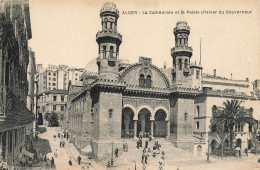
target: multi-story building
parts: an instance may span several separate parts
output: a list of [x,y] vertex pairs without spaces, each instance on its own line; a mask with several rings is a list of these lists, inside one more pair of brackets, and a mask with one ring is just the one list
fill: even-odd
[[34,83],[36,82],[34,82],[36,70],[35,59],[35,54],[31,49],[30,47],[29,50],[29,62],[27,70],[27,78],[29,87],[28,91],[27,100],[27,107],[32,113],[34,109]]
[[80,69],[68,67],[67,65],[61,65],[57,66],[53,65],[47,65],[49,66],[45,69],[44,69],[42,64],[37,64],[37,69],[39,88],[39,92],[43,92],[51,90],[59,89],[63,90],[67,90],[69,82],[71,81],[72,84],[75,84],[75,82],[79,81],[80,77],[84,71],[85,70],[80,68]]
[[43,92],[47,90],[46,83],[46,74],[45,69],[44,69],[42,64],[37,64],[36,67],[36,74],[35,79],[38,83],[38,86],[39,92]]
[[[192,152],[196,155],[204,155],[209,145],[214,145],[213,138],[209,135],[210,129],[210,120],[214,112],[212,108],[218,108],[223,107],[223,102],[227,100],[236,99],[242,102],[241,105],[252,116],[259,119],[260,109],[256,107],[260,104],[259,100],[254,93],[249,80],[234,80],[218,77],[215,70],[214,75],[202,74],[202,67],[201,63],[196,63],[192,64],[190,61],[193,53],[193,49],[188,44],[190,32],[190,28],[187,23],[183,21],[177,22],[174,32],[175,47],[171,48],[171,54],[173,61],[173,65],[169,68],[165,67],[161,69],[154,65],[151,58],[140,57],[138,62],[134,64],[123,64],[119,59],[119,48],[122,41],[122,35],[117,31],[119,12],[114,3],[105,3],[100,12],[102,30],[96,34],[96,38],[99,48],[97,60],[96,59],[98,73],[86,72],[81,76],[82,86],[69,86],[68,109],[67,119],[69,123],[69,130],[71,138],[78,148],[82,149],[90,145],[92,149],[92,153],[96,161],[104,160],[110,157],[107,153],[111,153],[111,146],[122,149],[122,138],[136,138],[141,133],[148,133],[153,137],[164,137],[177,147]],[[239,146],[244,149],[248,144],[250,124],[244,124],[242,125],[236,125],[237,129],[237,135],[235,140],[241,141]]]
[[27,78],[27,69],[29,61],[28,42],[32,37],[31,30],[30,19],[29,4],[28,0],[5,0],[0,2],[0,76],[0,148],[0,161],[7,161],[8,164],[19,163],[19,156],[27,152],[25,150],[30,150],[32,145],[32,141],[30,141],[32,134],[32,130],[34,118],[33,113],[26,107],[27,97],[29,86]]
[[62,90],[57,89],[48,91],[40,93],[39,92],[38,99],[38,104],[39,108],[38,115],[38,124],[43,124],[48,125],[48,122],[45,117],[46,113],[50,113],[54,112],[58,114],[60,123],[63,123],[63,120],[65,116],[66,104],[67,100],[68,92],[67,90]]
[[35,94],[37,94],[38,86],[37,88],[38,83],[35,81],[36,71],[35,53],[33,52],[31,48],[29,48],[29,62],[27,70],[27,77],[29,89],[28,88],[27,103],[27,108],[34,114],[35,120],[33,123],[33,132],[35,136],[36,129],[36,125],[37,109],[36,111],[37,105],[36,98]]

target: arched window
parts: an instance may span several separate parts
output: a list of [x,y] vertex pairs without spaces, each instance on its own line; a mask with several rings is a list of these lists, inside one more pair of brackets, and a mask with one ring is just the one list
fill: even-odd
[[110,49],[109,54],[110,52],[109,56],[112,58],[113,58],[114,48],[113,46],[110,46]]
[[103,54],[103,59],[106,59],[106,46],[103,46],[102,52]]
[[197,121],[196,124],[196,128],[199,129],[199,121]]
[[201,107],[197,106],[197,117],[200,117],[200,108]]
[[151,76],[149,75],[148,74],[146,78],[148,79],[145,80],[146,82],[145,81],[146,87],[151,88],[151,82],[152,84],[151,80]]
[[105,21],[104,23],[105,27],[104,25],[105,29],[107,29],[107,21]]
[[179,70],[182,70],[182,59],[180,59],[178,60],[179,64]]
[[145,86],[145,82],[144,75],[142,74],[140,74],[139,79],[139,85],[140,87],[144,87]]
[[188,117],[188,113],[185,113],[184,116],[184,120],[187,121]]
[[212,114],[216,113],[217,109],[218,108],[214,105],[212,108]]
[[185,59],[185,64],[184,66],[187,70],[188,66],[188,59]]

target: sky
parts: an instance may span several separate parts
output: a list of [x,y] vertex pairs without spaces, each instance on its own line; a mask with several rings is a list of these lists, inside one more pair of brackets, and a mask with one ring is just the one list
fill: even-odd
[[[119,58],[129,60],[129,64],[138,62],[140,56],[148,57],[152,58],[152,63],[161,68],[166,61],[168,67],[172,67],[172,59],[170,51],[174,46],[174,38],[173,29],[178,21],[187,21],[191,30],[189,38],[189,44],[193,49],[192,62],[199,62],[200,56],[200,39],[202,39],[201,52],[203,72],[213,74],[213,69],[217,69],[217,75],[231,79],[231,72],[233,79],[245,80],[248,76],[250,82],[260,78],[260,0],[200,0],[196,1],[188,0],[158,1],[160,0],[134,0],[132,1],[120,0],[110,2],[115,2],[120,12],[120,16],[118,20],[118,32],[122,34],[123,40],[120,47]],[[49,64],[57,65],[64,64],[74,67],[83,68],[87,67],[88,70],[96,70],[90,66],[95,66],[95,61],[98,55],[98,45],[96,42],[96,32],[101,29],[101,20],[99,14],[104,2],[103,0],[96,1],[92,0],[29,0],[32,35],[29,45],[35,53],[36,63],[46,66]],[[227,14],[226,10],[233,11],[252,11],[251,14]],[[174,14],[149,14],[149,11],[173,11]],[[192,11],[198,11],[200,14],[187,14],[187,10]],[[121,12],[137,11],[137,14],[132,15]],[[217,14],[205,14],[205,11],[217,11]],[[184,14],[176,14],[175,11],[184,10]],[[220,9],[225,14],[219,14]],[[148,14],[141,14],[144,12],[148,12]]]

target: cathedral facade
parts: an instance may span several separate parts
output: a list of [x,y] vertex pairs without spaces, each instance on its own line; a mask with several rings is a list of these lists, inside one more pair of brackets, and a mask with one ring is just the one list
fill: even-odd
[[124,63],[119,60],[119,49],[122,42],[122,35],[118,32],[117,28],[119,12],[114,3],[105,3],[100,12],[102,26],[102,30],[96,34],[96,40],[99,47],[98,56],[96,61],[98,68],[98,73],[86,71],[81,77],[82,85],[70,85],[69,90],[66,119],[71,138],[74,143],[80,150],[90,146],[95,160],[99,161],[105,159],[109,156],[107,153],[111,153],[111,147],[122,149],[122,138],[138,138],[140,133],[151,135],[152,138],[164,138],[172,142],[173,146],[192,152],[198,155],[205,153],[208,147],[208,142],[209,123],[212,116],[212,107],[221,107],[223,102],[229,99],[237,99],[247,101],[244,103],[249,103],[247,107],[254,106],[255,101],[259,103],[259,98],[254,94],[250,92],[250,82],[247,80],[231,80],[216,76],[216,74],[211,75],[202,73],[202,68],[201,63],[195,64],[190,63],[193,51],[188,43],[190,32],[190,28],[186,21],[177,22],[176,26],[173,31],[175,39],[175,46],[171,49],[171,53],[173,64],[170,68],[159,68],[153,64],[151,58],[144,57],[140,57],[138,62],[134,64],[128,64]]

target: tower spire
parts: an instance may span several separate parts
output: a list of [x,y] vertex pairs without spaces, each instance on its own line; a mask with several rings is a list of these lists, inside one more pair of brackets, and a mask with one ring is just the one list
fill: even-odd
[[116,4],[111,2],[106,2],[102,8],[100,12],[101,21],[102,27],[102,31],[99,31],[96,35],[96,40],[99,46],[98,59],[97,57],[98,72],[99,76],[104,78],[115,79],[118,77],[118,73],[119,69],[118,70],[119,51],[119,47],[122,41],[122,36],[117,30],[117,23],[119,16],[119,12],[117,8],[116,9]]

